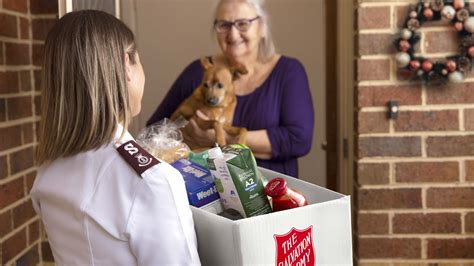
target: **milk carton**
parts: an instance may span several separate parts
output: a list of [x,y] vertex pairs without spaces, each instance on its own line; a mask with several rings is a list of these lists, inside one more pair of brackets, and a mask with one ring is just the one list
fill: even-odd
[[217,147],[209,150],[209,161],[208,159],[209,168],[213,177],[223,205],[225,210],[231,208],[236,210],[244,217],[251,217],[272,212],[268,199],[264,193],[264,187],[261,176],[257,168],[255,160],[252,153],[249,148],[243,145],[233,144],[224,147],[222,151]]

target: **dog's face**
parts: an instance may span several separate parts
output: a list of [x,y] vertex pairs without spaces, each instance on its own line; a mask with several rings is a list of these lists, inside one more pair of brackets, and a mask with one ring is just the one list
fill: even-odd
[[203,80],[201,86],[204,98],[205,103],[210,106],[219,106],[229,94],[233,94],[234,92],[233,82],[238,76],[238,75],[247,73],[246,69],[242,66],[236,67],[228,67],[223,65],[217,64],[212,64],[206,57],[200,61],[203,65],[205,70]]

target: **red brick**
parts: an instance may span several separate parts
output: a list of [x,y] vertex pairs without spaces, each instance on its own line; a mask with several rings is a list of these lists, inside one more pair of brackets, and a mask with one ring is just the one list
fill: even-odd
[[6,72],[0,72],[0,94],[4,94],[15,93],[19,91],[19,85],[18,72],[14,71],[8,71]]
[[21,91],[31,91],[32,87],[31,82],[31,75],[30,71],[21,71],[19,72],[20,76],[20,85]]
[[45,40],[48,33],[52,28],[56,22],[58,20],[54,19],[33,19],[32,22],[32,27],[33,39],[38,40]]
[[6,121],[6,103],[5,99],[0,98],[0,122]]
[[362,210],[375,210],[398,209],[414,209],[422,207],[421,189],[360,189],[357,197],[358,207]]
[[17,20],[15,16],[9,15],[4,13],[0,13],[0,36],[13,37],[17,37]]
[[421,86],[414,84],[415,85],[399,86],[364,86],[358,88],[358,97],[357,102],[359,108],[363,107],[376,106],[387,106],[388,101],[393,100],[398,101],[401,106],[412,105],[421,105]]
[[3,179],[8,176],[7,156],[0,156],[0,180]]
[[406,111],[399,113],[399,117],[394,121],[394,125],[395,131],[446,131],[459,130],[458,110],[444,110],[442,111]]
[[0,151],[1,151],[15,147],[20,146],[21,144],[21,127],[19,126],[11,126],[13,127],[0,128],[0,140],[4,140],[0,142]]
[[2,185],[0,185],[0,209],[2,209],[7,206],[24,197],[24,187],[23,178],[19,178]]
[[358,238],[359,252],[359,258],[363,259],[384,258],[382,259],[393,258],[421,258],[421,240],[413,238],[396,239],[382,238]]
[[40,248],[36,245],[31,248],[30,249],[27,253],[23,255],[16,261],[16,265],[38,265],[39,263],[39,255],[38,248]]
[[464,125],[466,130],[470,131],[474,130],[474,109],[465,109],[464,112]]
[[370,234],[389,234],[389,221],[388,214],[358,214],[357,221],[357,229],[359,235]]
[[11,173],[12,175],[24,170],[25,170],[34,166],[34,151],[32,147],[28,147],[30,148],[23,149],[14,153],[13,152],[10,156],[10,161]]
[[3,50],[4,52],[3,42],[0,41],[0,64],[4,64],[4,55]]
[[7,99],[8,113],[8,119],[11,120],[19,119],[28,117],[32,116],[32,101],[31,96],[26,96],[22,97],[18,97],[12,98]]
[[34,107],[35,115],[40,116],[41,114],[41,96],[39,95],[35,96],[34,97],[34,102],[35,106]]
[[41,243],[41,248],[42,258],[44,262],[54,262],[54,258],[50,247],[49,242],[45,241]]
[[29,239],[29,243],[30,245],[39,239],[40,239],[40,224],[39,220],[37,220],[28,225]]
[[459,166],[458,162],[409,162],[407,163],[400,163],[396,164],[395,168],[396,178],[396,182],[403,183],[405,182],[409,183],[426,182],[459,182]]
[[474,233],[474,212],[470,212],[472,213],[468,213],[465,217],[465,231],[468,233]]
[[401,29],[404,28],[405,24],[405,22],[411,10],[410,6],[403,6],[399,7],[396,7],[395,13],[396,12],[395,20],[395,24],[397,29]]
[[389,184],[389,164],[385,163],[358,163],[357,168],[357,181],[359,185],[385,184]]
[[33,142],[34,140],[34,134],[33,123],[27,123],[29,124],[24,124],[22,125],[23,139],[23,144],[28,144]]
[[466,173],[466,180],[470,182],[474,182],[474,161],[470,160],[471,161],[466,161],[466,167],[465,165]]
[[452,30],[446,31],[425,32],[425,36],[424,47],[426,53],[457,53],[459,48],[459,42],[458,33],[454,29],[450,29]]
[[32,14],[57,14],[58,12],[58,1],[44,0],[31,0],[30,3],[30,10]]
[[357,155],[359,158],[370,157],[410,157],[421,156],[421,137],[362,137],[358,139]]
[[357,59],[357,81],[380,80],[389,80],[391,71],[390,66],[390,60],[386,59]]
[[27,8],[27,0],[3,0],[3,8],[7,9],[24,13],[27,13],[28,9]]
[[32,171],[34,172],[29,173],[25,176],[26,188],[27,193],[31,193],[30,192],[32,188],[37,174],[36,171]]
[[389,121],[385,112],[358,112],[358,121],[357,126],[359,134],[370,133],[382,133],[389,132]]
[[474,208],[474,187],[457,187],[453,188],[430,188],[427,190],[427,194],[426,198],[427,202],[427,206],[430,208]]
[[20,33],[21,39],[29,39],[30,37],[29,35],[30,23],[28,19],[20,17]]
[[41,91],[41,70],[35,70],[34,73],[34,83],[35,91]]
[[426,139],[427,149],[427,153],[429,157],[438,157],[461,156],[470,156],[474,155],[474,135],[470,135],[466,136],[451,136],[429,137]]
[[461,233],[461,218],[460,214],[456,213],[431,213],[427,214],[417,213],[411,213],[407,214],[396,214],[393,218],[393,233],[408,234],[424,234],[447,233]]
[[36,216],[36,213],[32,205],[31,199],[27,201],[18,206],[13,209],[13,222],[14,228],[17,228]]
[[359,56],[366,55],[378,55],[382,54],[387,55],[396,53],[397,51],[393,42],[393,38],[394,38],[392,34],[381,34],[378,33],[374,34],[359,34],[357,37],[357,46],[358,44],[357,51]]
[[36,66],[42,66],[43,60],[43,53],[44,45],[42,44],[33,44],[33,56],[32,54],[33,60],[33,64]]
[[24,250],[25,250],[27,246],[26,239],[26,230],[24,229],[7,239],[2,243],[2,259],[3,263],[5,263],[9,261]]
[[29,48],[29,44],[9,43],[5,43],[6,53],[6,64],[9,65],[29,65],[30,63]]
[[7,234],[11,232],[13,228],[12,225],[12,216],[10,211],[9,210],[1,214],[0,215],[0,238],[2,238]]
[[35,124],[35,131],[36,139],[38,139],[40,126],[40,122],[38,120]]
[[428,251],[427,249],[428,258],[447,259],[474,259],[474,238],[466,238],[464,239],[428,239]]
[[390,28],[390,18],[391,16],[390,11],[390,7],[361,7],[357,9],[357,27],[359,30],[364,29],[379,29]]
[[447,85],[439,87],[435,89],[427,89],[426,92],[427,100],[427,104],[463,104],[474,103],[474,94],[471,92],[474,87],[474,83],[451,84],[451,83]]

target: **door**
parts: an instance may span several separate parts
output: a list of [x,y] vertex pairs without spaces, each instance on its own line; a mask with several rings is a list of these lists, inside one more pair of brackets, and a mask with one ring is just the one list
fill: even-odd
[[[213,54],[218,52],[218,48],[212,33],[212,20],[216,0],[150,0],[128,1],[122,0],[121,12],[123,20],[133,28],[136,34],[141,59],[145,69],[146,77],[145,93],[142,105],[142,112],[133,124],[132,132],[142,128],[175,79],[186,66],[193,60],[200,57]],[[326,100],[325,15],[325,0],[272,0],[266,2],[270,17],[271,27],[278,52],[299,59],[305,67],[308,75],[315,109],[315,127],[312,150],[309,154],[300,160],[300,178],[322,186],[326,186],[326,152],[321,148],[326,138]]]

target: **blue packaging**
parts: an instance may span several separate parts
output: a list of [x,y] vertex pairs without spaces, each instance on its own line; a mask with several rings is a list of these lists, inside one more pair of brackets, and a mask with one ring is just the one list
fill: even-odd
[[196,207],[200,207],[207,204],[219,199],[219,196],[213,179],[209,170],[203,167],[198,164],[193,162],[186,159],[180,159],[170,164],[179,171],[182,175],[184,179],[190,205],[192,205]]

